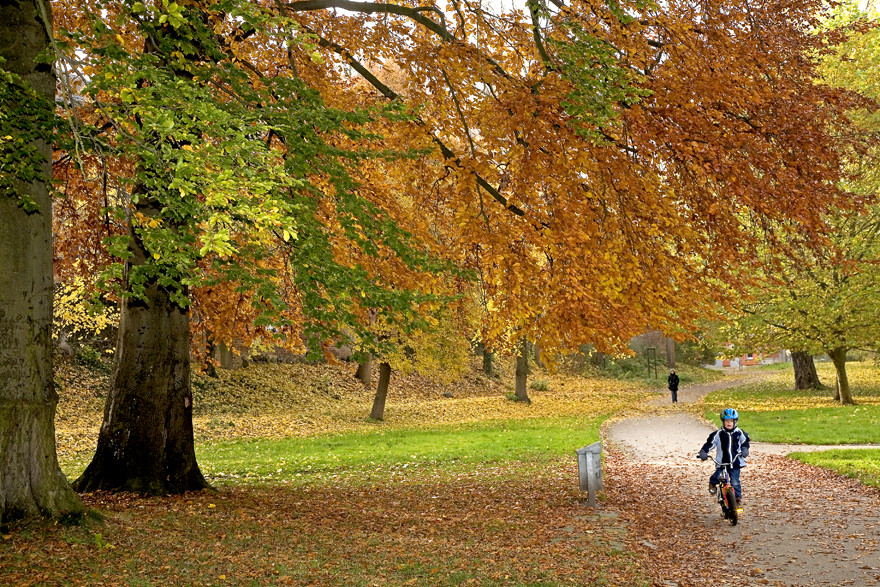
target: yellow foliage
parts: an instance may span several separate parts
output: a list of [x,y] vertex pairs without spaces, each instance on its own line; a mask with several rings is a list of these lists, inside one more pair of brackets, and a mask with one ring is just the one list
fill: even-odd
[[78,334],[95,335],[102,333],[108,328],[116,326],[119,318],[119,313],[117,308],[95,303],[91,293],[87,288],[82,276],[74,276],[62,283],[56,288],[54,296],[54,320],[53,337],[57,338],[59,332],[64,331],[72,335]]

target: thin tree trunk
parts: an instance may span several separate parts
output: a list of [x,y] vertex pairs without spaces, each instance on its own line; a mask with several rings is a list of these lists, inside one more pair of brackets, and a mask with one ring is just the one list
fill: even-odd
[[667,362],[667,367],[670,369],[676,369],[676,350],[675,341],[669,337],[665,337],[666,352]]
[[[171,300],[167,290],[152,279],[145,284],[146,302],[125,297],[122,306],[114,366],[96,451],[90,464],[73,486],[79,491],[128,491],[152,495],[174,494],[208,487],[195,459],[192,416],[191,370],[189,349],[190,331],[189,313]],[[147,251],[129,223],[131,257],[126,268],[145,263]],[[143,198],[137,207],[145,206]]]
[[791,357],[794,373],[796,390],[815,389],[819,389],[821,386],[816,369],[814,360],[812,355],[804,351],[792,351]]
[[534,354],[534,359],[536,364],[542,369],[546,367],[541,358],[541,350],[539,344],[535,343],[533,346]]
[[484,374],[490,377],[494,375],[493,359],[494,355],[492,352],[488,352],[484,350],[482,357],[482,367]]
[[370,388],[372,379],[372,364],[373,358],[371,354],[368,354],[364,360],[360,363],[356,372],[355,377],[362,382],[365,387]]
[[520,401],[531,403],[527,391],[527,380],[529,372],[528,358],[529,356],[528,342],[524,338],[520,346],[520,351],[516,361],[515,382],[515,396]]
[[844,405],[854,405],[855,403],[850,388],[846,368],[846,348],[836,348],[828,353],[834,365],[837,377],[838,401]]
[[372,408],[370,417],[375,420],[384,420],[384,411],[390,380],[391,372],[391,368],[390,364],[386,362],[382,362],[379,367],[379,378],[378,385]]
[[493,353],[487,351],[486,346],[482,341],[476,344],[476,351],[482,358],[482,369],[484,374],[491,377],[494,373],[493,366]]
[[[52,204],[45,180],[51,177],[51,145],[42,141],[33,145],[44,158],[41,168],[43,177],[28,184],[16,183],[12,192],[0,191],[0,342],[0,523],[35,516],[59,517],[65,514],[81,514],[84,507],[58,466],[55,442],[54,417],[58,398],[54,385],[51,338],[53,289]],[[49,46],[50,22],[44,22],[38,3],[28,0],[0,0],[0,54],[6,61],[2,67],[18,76],[45,100],[17,105],[22,109],[42,109],[45,116],[52,112],[55,93],[55,78],[48,64],[36,65],[36,57]],[[19,195],[29,197],[38,209],[28,214],[19,204]],[[26,129],[33,123],[23,116],[13,122]],[[4,114],[15,116],[15,110]]]

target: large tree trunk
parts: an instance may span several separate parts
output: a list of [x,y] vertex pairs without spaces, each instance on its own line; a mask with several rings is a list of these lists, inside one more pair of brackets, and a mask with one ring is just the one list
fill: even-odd
[[821,386],[816,369],[814,360],[812,355],[804,351],[792,351],[791,356],[794,372],[796,390],[815,389],[819,389]]
[[515,395],[518,400],[523,402],[530,403],[527,390],[527,380],[529,372],[529,367],[528,363],[529,351],[527,339],[523,339],[520,347],[520,351],[516,361],[515,382]]
[[855,403],[850,388],[846,371],[846,348],[837,348],[827,352],[834,365],[837,377],[837,389],[836,398],[842,405],[854,405]]
[[381,362],[379,369],[379,378],[377,390],[372,408],[370,417],[375,420],[384,420],[384,411],[390,380],[392,370],[390,364],[386,362]]
[[[110,490],[155,495],[173,494],[202,489],[208,486],[196,462],[193,435],[190,355],[189,350],[190,332],[189,313],[171,300],[167,290],[151,279],[145,287],[146,303],[126,296],[122,306],[114,367],[96,451],[91,464],[73,486],[79,491]],[[129,224],[132,256],[128,267],[146,263],[146,251]]]
[[[53,289],[52,204],[44,179],[27,184],[16,184],[14,192],[0,192],[0,352],[0,523],[22,518],[42,515],[52,517],[81,513],[84,507],[58,466],[55,443],[54,417],[58,398],[54,385],[51,338]],[[49,112],[54,101],[55,79],[48,64],[35,64],[36,56],[48,47],[50,23],[44,23],[37,3],[27,0],[0,0],[0,55],[6,60],[5,69],[22,77],[23,82],[45,98],[44,108]],[[41,168],[44,178],[51,177],[51,145],[42,142],[35,146],[46,159]],[[39,208],[28,214],[19,204],[19,195],[28,196]],[[29,121],[15,121],[26,128]],[[21,106],[40,107],[35,103]]]

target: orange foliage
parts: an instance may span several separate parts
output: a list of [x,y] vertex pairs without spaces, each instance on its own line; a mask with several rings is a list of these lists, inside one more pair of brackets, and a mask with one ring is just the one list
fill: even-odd
[[[318,0],[265,5],[298,21],[316,49],[282,41],[270,28],[246,37],[229,37],[229,49],[263,75],[298,76],[320,91],[329,105],[347,109],[403,104],[412,115],[405,121],[377,118],[369,129],[383,135],[379,145],[393,151],[422,153],[410,159],[363,160],[355,171],[360,194],[440,256],[475,271],[485,314],[481,336],[496,348],[528,336],[548,351],[592,342],[601,350],[620,349],[632,335],[653,327],[681,335],[725,297],[721,284],[737,285],[736,260],[750,263],[761,240],[794,228],[815,242],[824,228],[820,214],[832,206],[856,206],[835,188],[838,146],[828,129],[847,124],[842,112],[851,99],[816,82],[811,54],[821,40],[809,33],[820,3],[773,0],[761,5],[623,2],[618,12],[605,4],[576,1],[557,11],[532,15],[514,10],[497,12],[453,0],[449,8],[408,1],[392,4]],[[640,99],[608,104],[614,115],[589,127],[565,105],[575,91],[556,43],[572,42],[572,23],[612,50],[618,70],[625,70]],[[370,258],[335,231],[336,260],[353,267],[362,266],[388,286],[446,293],[465,289],[463,282],[410,271],[393,253]],[[240,316],[247,297],[224,294],[204,305],[205,315]],[[320,209],[329,231],[338,226],[329,198]],[[217,333],[248,320],[214,320]],[[584,69],[603,69],[587,57]],[[217,27],[228,35],[229,22]],[[533,30],[532,16],[542,25]],[[337,138],[341,147],[355,146]]]
[[[787,225],[814,236],[823,229],[820,213],[831,205],[853,205],[833,185],[838,173],[836,146],[828,131],[832,124],[845,124],[841,112],[848,98],[815,82],[809,53],[818,43],[808,32],[818,4],[780,0],[752,8],[743,4],[697,7],[682,1],[644,8],[633,2],[621,6],[636,18],[619,20],[608,6],[576,1],[552,17],[541,31],[547,49],[550,37],[563,38],[562,21],[574,22],[616,48],[620,66],[637,71],[636,84],[648,94],[633,105],[614,105],[618,118],[597,130],[602,140],[585,139],[576,120],[561,106],[573,89],[551,54],[549,65],[542,58],[527,15],[513,11],[495,14],[455,1],[441,23],[438,5],[397,16],[418,5],[339,2],[290,2],[285,9],[318,37],[323,59],[318,64],[308,55],[297,55],[296,72],[322,91],[329,102],[348,107],[383,100],[405,102],[417,115],[413,121],[381,128],[388,144],[398,149],[437,146],[431,158],[364,169],[365,185],[380,206],[412,205],[402,220],[450,256],[478,270],[487,300],[486,335],[498,343],[525,335],[549,349],[591,342],[605,349],[619,347],[633,334],[655,326],[671,332],[688,326],[722,296],[717,283],[737,280],[729,260],[753,256],[760,239]],[[343,61],[376,74],[371,87],[347,74]],[[335,6],[360,13],[318,10]],[[445,39],[435,31],[444,25],[450,34]]]

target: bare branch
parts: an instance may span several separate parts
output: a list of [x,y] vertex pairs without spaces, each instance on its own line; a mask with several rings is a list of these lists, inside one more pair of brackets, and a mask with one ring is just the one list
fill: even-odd
[[[385,14],[394,14],[407,17],[425,27],[439,36],[445,41],[452,37],[445,27],[445,16],[437,7],[428,7],[412,8],[395,4],[390,4],[370,2],[358,2],[350,0],[304,0],[287,4],[288,9],[294,12],[320,11],[330,8],[338,8],[354,12],[372,14],[376,13]],[[439,14],[444,24],[439,24],[421,14],[425,11],[432,11]]]

